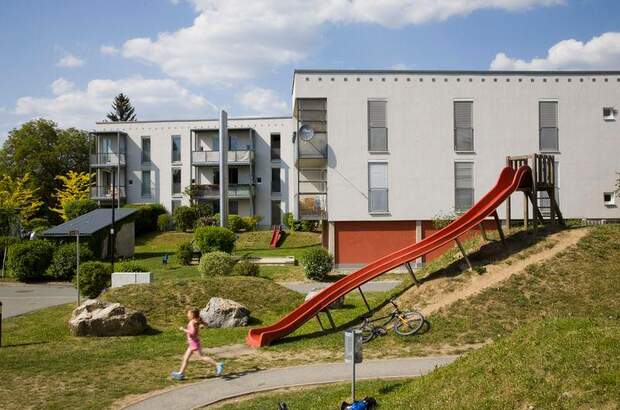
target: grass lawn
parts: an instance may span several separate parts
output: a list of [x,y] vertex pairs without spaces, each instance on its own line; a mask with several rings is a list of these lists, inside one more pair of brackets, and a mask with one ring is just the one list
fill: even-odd
[[[451,364],[423,377],[409,380],[360,382],[357,386],[357,397],[373,396],[377,399],[381,408],[394,409],[484,409],[517,408],[521,409],[586,408],[615,409],[620,401],[620,361],[612,359],[620,357],[620,325],[617,320],[576,318],[553,318],[532,322],[497,342],[465,356]],[[336,408],[344,400],[350,401],[350,383],[292,391],[281,391],[223,405],[217,408],[254,410],[275,408],[281,399],[292,409],[323,409]]]

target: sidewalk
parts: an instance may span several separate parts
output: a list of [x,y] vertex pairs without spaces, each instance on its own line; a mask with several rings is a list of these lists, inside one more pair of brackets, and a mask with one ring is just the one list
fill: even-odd
[[[230,374],[220,378],[214,378],[168,390],[125,407],[132,410],[147,409],[155,410],[162,409],[184,409],[188,410],[244,395],[257,392],[297,386],[349,381],[351,377],[351,366],[343,363],[331,363],[280,368],[235,374]],[[414,377],[423,375],[433,370],[437,367],[448,364],[455,360],[459,356],[440,356],[441,357],[405,358],[382,360],[370,360],[357,365],[356,370],[357,379],[380,379]]]
[[77,301],[76,290],[69,284],[61,283],[39,284],[0,283],[0,300],[3,305],[3,313],[2,318],[4,319],[48,307]]

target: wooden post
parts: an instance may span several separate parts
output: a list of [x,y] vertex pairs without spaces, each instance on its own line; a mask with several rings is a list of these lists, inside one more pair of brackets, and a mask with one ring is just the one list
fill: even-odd
[[493,213],[493,215],[497,228],[499,235],[503,245],[505,246],[506,245],[505,238],[501,225],[497,211],[496,209]]
[[410,262],[407,262],[404,264],[413,280],[417,287],[418,285],[419,287],[420,283],[416,277],[414,272],[410,264]]
[[323,331],[325,331],[325,329],[320,318],[320,313],[321,312],[317,313],[315,317],[316,317],[317,321],[318,321],[320,326]]
[[531,196],[530,199],[532,202],[533,208],[533,212],[541,215],[537,215],[533,220],[533,230],[535,236],[537,233],[537,226],[536,217],[540,216],[542,224],[542,216],[539,211],[537,205],[537,193],[538,165],[538,158],[537,154],[534,154],[529,157],[532,158],[532,189],[530,193]]
[[511,228],[511,198],[509,195],[506,201],[506,220],[505,224],[506,232],[509,233]]
[[327,316],[331,326],[333,330],[336,330],[336,327],[333,319],[329,310],[330,309],[326,309],[325,312]]
[[550,189],[547,190],[548,195],[550,200],[550,214],[551,222],[554,226],[556,224],[556,220],[555,203],[555,189],[554,184],[552,184]]
[[490,239],[487,234],[483,224],[484,220],[483,222],[479,224],[479,227],[481,231],[481,234],[484,240],[486,241],[490,241]]
[[456,238],[455,241],[461,252],[469,267],[470,271],[473,271],[473,267],[469,259],[461,242],[459,238]]
[[529,210],[528,195],[524,192],[523,210],[524,228],[527,232],[528,228]]
[[372,313],[372,311],[362,290],[361,287],[358,287],[359,293],[360,293],[363,300],[366,306],[369,313]]

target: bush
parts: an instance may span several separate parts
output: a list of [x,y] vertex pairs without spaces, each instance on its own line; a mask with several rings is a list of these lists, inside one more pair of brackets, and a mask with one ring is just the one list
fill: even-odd
[[245,229],[249,231],[255,231],[257,227],[257,225],[263,220],[262,216],[245,216],[247,217],[243,217],[243,220],[245,225]]
[[305,232],[314,232],[317,230],[319,221],[309,220],[304,220],[302,221],[301,222],[301,230]]
[[115,265],[115,272],[149,272],[149,270],[142,264],[134,260],[127,260],[119,263]]
[[292,230],[293,228],[294,218],[293,213],[289,212],[287,212],[283,214],[283,218],[282,219],[283,223],[287,229]]
[[176,229],[182,231],[186,231],[194,229],[196,221],[198,218],[198,213],[196,208],[189,207],[185,206],[182,206],[175,209],[173,214],[173,218]]
[[96,202],[90,199],[79,199],[77,200],[73,200],[68,202],[63,205],[63,210],[67,219],[70,220],[78,217],[99,208]]
[[193,247],[191,242],[189,241],[178,244],[176,251],[176,255],[178,260],[180,264],[186,266],[191,264],[193,255]]
[[258,276],[259,272],[259,265],[255,264],[248,260],[244,259],[236,263],[233,268],[233,275],[242,276]]
[[233,269],[234,261],[231,255],[225,252],[219,251],[212,252],[203,254],[200,260],[199,266],[199,270],[203,276],[226,276],[231,274]]
[[204,217],[208,217],[213,215],[213,207],[209,204],[201,203],[200,203],[193,205],[192,208],[195,209],[196,213],[199,218]]
[[234,232],[238,232],[242,231],[247,230],[247,226],[246,223],[243,218],[237,215],[229,215],[227,221],[227,228]]
[[159,216],[162,215],[167,214],[166,208],[162,205],[158,203],[148,204],[127,205],[127,207],[137,209],[137,213],[134,213],[135,229],[136,235],[150,232],[154,232],[159,229]]
[[46,241],[40,240],[35,240],[31,241],[24,241],[11,245],[8,250],[7,265],[9,275],[14,277],[21,281],[38,280],[43,279],[46,271],[53,257],[54,248],[52,244]]
[[[92,299],[98,297],[101,292],[110,285],[112,270],[110,265],[102,262],[91,261],[85,263],[80,266],[80,279],[79,283],[80,293],[85,296]],[[77,277],[74,277],[74,285],[77,281]]]
[[10,236],[0,236],[0,260],[4,260],[4,253],[6,248],[8,252],[8,247],[19,242],[19,238]]
[[167,231],[171,228],[172,224],[172,219],[170,215],[166,213],[167,214],[162,214],[158,215],[157,220],[157,227],[158,231],[163,232]]
[[200,251],[204,254],[215,251],[221,251],[229,253],[233,251],[236,239],[235,234],[230,230],[226,228],[215,226],[208,226],[206,227],[197,228],[194,234],[196,244]]
[[214,216],[203,216],[198,219],[196,223],[196,227],[212,226],[216,226],[217,222]]
[[321,247],[313,248],[306,250],[301,258],[301,263],[304,268],[305,275],[308,279],[321,281],[325,279],[327,275],[331,270],[333,266],[333,258],[325,249]]
[[[71,280],[75,275],[77,266],[76,265],[77,258],[76,251],[76,245],[73,243],[65,243],[57,247],[54,251],[51,263],[46,272],[47,276],[57,279],[64,280]],[[87,245],[80,244],[80,262],[85,262],[94,259],[94,254]]]
[[318,221],[303,220],[303,221],[299,220],[295,220],[293,214],[288,212],[283,215],[283,223],[288,230],[309,232],[313,232],[317,230],[318,226]]

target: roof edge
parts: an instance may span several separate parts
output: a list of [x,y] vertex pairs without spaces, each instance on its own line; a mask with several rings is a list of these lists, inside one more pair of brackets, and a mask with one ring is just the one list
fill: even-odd
[[[99,121],[95,123],[98,125],[110,125],[121,124],[126,125],[144,123],[154,123],[177,122],[192,122],[215,121],[219,121],[219,118],[203,118],[201,119],[176,119],[154,120],[123,121],[114,122],[110,121]],[[229,117],[227,121],[235,121],[246,120],[250,121],[255,120],[265,120],[288,119],[292,119],[292,116],[265,116],[263,117]]]
[[547,71],[533,70],[518,70],[513,71],[503,70],[396,70],[382,69],[372,70],[350,69],[295,69],[294,74],[390,74],[434,74],[457,75],[620,75],[620,70],[551,70]]

